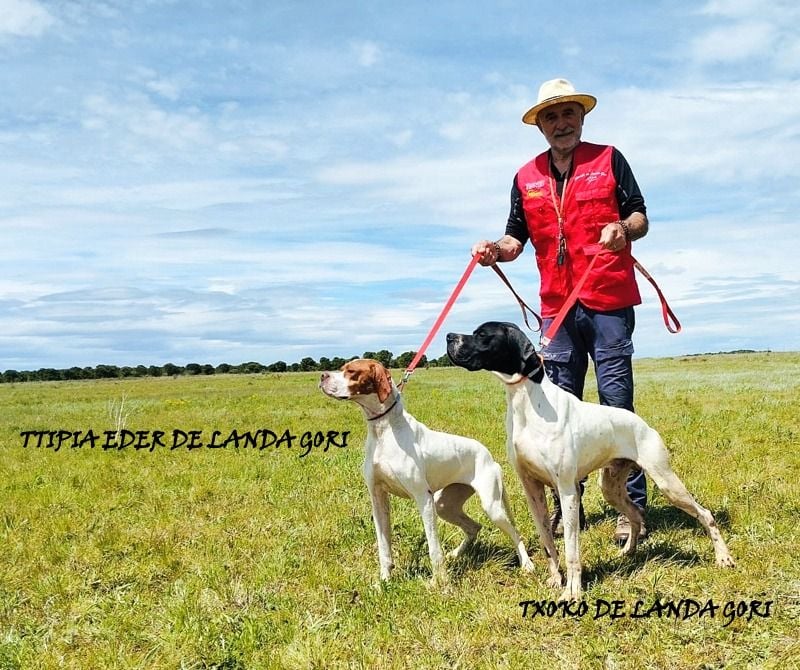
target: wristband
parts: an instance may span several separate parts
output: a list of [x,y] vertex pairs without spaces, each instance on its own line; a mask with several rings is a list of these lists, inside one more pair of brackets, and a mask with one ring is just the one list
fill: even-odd
[[625,221],[621,220],[616,222],[622,227],[624,234],[624,235],[626,242],[630,240],[630,232],[628,223]]
[[492,243],[495,250],[496,256],[496,260],[500,262],[501,249],[499,243],[496,241]]

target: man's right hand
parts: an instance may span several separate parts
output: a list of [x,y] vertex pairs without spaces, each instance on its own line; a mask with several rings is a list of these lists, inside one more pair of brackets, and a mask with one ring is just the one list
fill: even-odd
[[490,266],[495,264],[499,259],[499,248],[497,243],[487,240],[483,240],[474,244],[471,251],[472,256],[479,256],[479,263],[484,266]]

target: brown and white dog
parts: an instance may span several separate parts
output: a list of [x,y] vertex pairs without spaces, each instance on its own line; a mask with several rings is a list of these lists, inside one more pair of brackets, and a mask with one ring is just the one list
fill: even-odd
[[543,362],[524,333],[514,323],[488,322],[478,327],[472,335],[448,333],[447,353],[453,363],[472,371],[481,369],[491,371],[505,383],[507,403],[507,453],[525,489],[530,510],[548,557],[552,586],[560,588],[562,583],[558,557],[549,523],[544,485],[557,489],[563,512],[567,583],[560,600],[579,600],[581,593],[581,568],[578,533],[579,521],[579,503],[578,482],[595,469],[601,469],[600,485],[605,500],[631,521],[631,532],[622,551],[627,555],[635,550],[643,516],[628,498],[625,484],[629,470],[635,462],[649,475],[671,503],[699,521],[709,534],[715,551],[717,566],[733,567],[734,562],[710,511],[698,504],[671,468],[668,453],[658,433],[635,414],[626,410],[584,402],[550,382],[544,373]]
[[388,371],[376,360],[358,359],[347,363],[337,372],[324,372],[318,385],[326,395],[339,400],[351,400],[361,407],[368,427],[363,468],[363,475],[369,490],[378,546],[381,580],[389,579],[394,566],[391,551],[389,494],[413,499],[422,518],[435,582],[442,583],[447,579],[436,523],[437,515],[462,529],[466,537],[450,556],[457,557],[473,542],[481,526],[463,511],[463,504],[476,491],[489,519],[509,536],[517,552],[522,570],[530,573],[533,567],[522,540],[511,520],[501,478],[501,469],[484,445],[473,439],[431,430],[404,410],[401,397]]

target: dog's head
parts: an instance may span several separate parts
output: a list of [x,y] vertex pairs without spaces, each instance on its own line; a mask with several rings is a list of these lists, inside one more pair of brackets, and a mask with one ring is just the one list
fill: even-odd
[[338,372],[323,372],[320,379],[319,388],[330,397],[341,400],[353,400],[360,397],[376,394],[379,403],[384,403],[391,394],[392,386],[390,373],[380,362],[370,359],[356,359],[343,365]]
[[511,323],[490,321],[482,324],[471,335],[451,333],[447,334],[447,354],[451,361],[456,365],[471,371],[480,370],[487,370],[495,373],[508,383],[513,383],[527,377],[537,382],[541,381],[543,374],[543,363],[530,340],[516,325]]

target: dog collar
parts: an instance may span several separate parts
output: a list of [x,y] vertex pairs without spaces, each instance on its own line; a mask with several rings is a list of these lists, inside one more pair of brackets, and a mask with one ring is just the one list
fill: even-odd
[[398,403],[401,396],[399,392],[395,396],[394,402],[385,410],[381,413],[375,416],[367,418],[367,421],[375,421],[387,415]]
[[538,355],[534,358],[538,361],[538,365],[532,370],[528,371],[523,371],[523,375],[528,379],[535,383],[541,383],[543,379],[544,375],[544,363],[541,357]]

